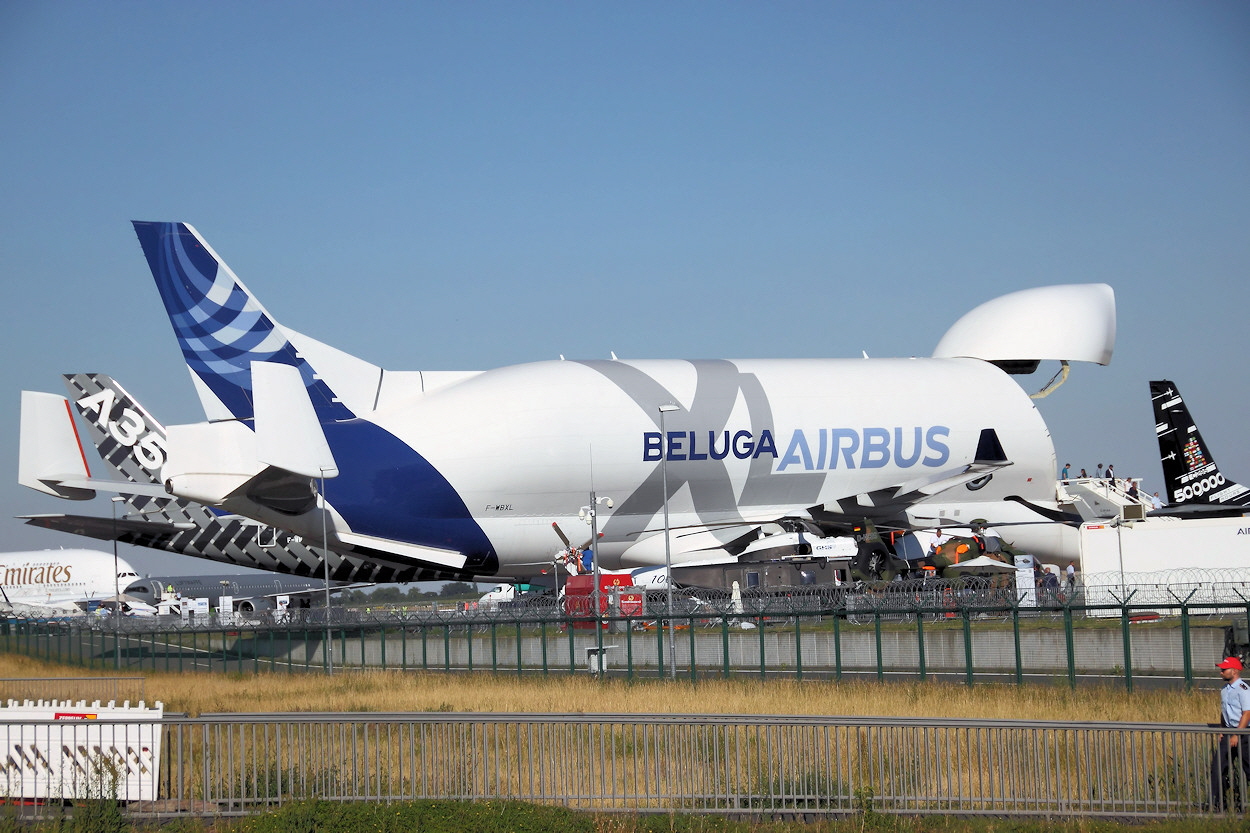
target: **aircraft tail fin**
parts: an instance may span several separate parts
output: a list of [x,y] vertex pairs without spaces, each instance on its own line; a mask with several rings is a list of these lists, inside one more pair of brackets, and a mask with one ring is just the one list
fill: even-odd
[[1150,381],[1150,388],[1161,460],[1169,503],[1174,506],[1192,506],[1233,507],[1250,505],[1250,489],[1226,477],[1219,469],[1186,406],[1176,385],[1167,380]]
[[250,419],[255,415],[251,365],[256,361],[288,365],[298,369],[315,412],[322,421],[348,419],[371,406],[381,379],[381,369],[281,326],[191,225],[182,223],[137,221],[133,224],[208,419]]
[[91,476],[79,435],[67,402],[63,397],[32,391],[22,391],[21,405],[19,455],[19,484],[47,494],[68,499],[86,500],[94,497],[96,492],[87,485]]
[[[95,447],[105,468],[113,478],[135,484],[136,494],[121,490],[124,508],[116,518],[69,515],[25,516],[29,524],[95,538],[154,548],[233,565],[312,577],[325,576],[324,551],[286,532],[233,515],[218,513],[205,505],[164,495],[152,487],[160,483],[166,436],[164,427],[123,387],[107,375],[82,373],[64,375],[70,403],[85,425],[86,437]],[[410,565],[389,564],[356,556],[329,553],[331,576],[335,580],[381,582],[417,580],[416,570]]]

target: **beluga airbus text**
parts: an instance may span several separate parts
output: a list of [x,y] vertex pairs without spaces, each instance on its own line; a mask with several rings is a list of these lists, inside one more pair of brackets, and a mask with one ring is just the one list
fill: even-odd
[[[1055,560],[1074,557],[1075,533],[1063,523],[1050,434],[1029,396],[1012,377],[1047,361],[1109,363],[1115,340],[1115,294],[1105,284],[1042,286],[987,301],[956,321],[929,358],[762,360],[555,360],[465,372],[384,370],[281,325],[190,225],[136,221],[137,233],[207,417],[204,423],[169,426],[160,443],[132,443],[170,497],[251,519],[329,548],[330,558],[375,559],[398,567],[395,580],[496,575],[527,580],[550,569],[564,539],[582,537],[579,515],[592,491],[612,498],[612,508],[598,507],[598,556],[604,569],[654,568],[665,563],[663,510],[668,510],[674,564],[735,559],[761,537],[802,532],[813,539],[850,535],[867,520],[881,530],[964,524],[982,517],[1024,549]],[[80,471],[55,472],[31,463],[22,482],[71,498]]]

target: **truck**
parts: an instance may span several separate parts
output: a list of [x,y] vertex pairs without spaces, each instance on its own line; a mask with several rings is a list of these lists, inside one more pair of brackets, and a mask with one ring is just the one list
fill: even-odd
[[[645,600],[645,589],[633,585],[631,574],[627,572],[599,572],[599,616],[623,615],[638,616],[644,614]],[[591,572],[568,577],[563,589],[563,609],[567,616],[574,620],[574,628],[593,628],[595,616],[595,575]]]
[[1201,601],[1226,601],[1244,611],[1246,601],[1233,589],[1250,581],[1250,517],[1181,517],[1159,516],[1136,520],[1123,517],[1084,523],[1079,530],[1081,580],[1086,589],[1085,604],[1114,604],[1136,586],[1150,585],[1172,587],[1182,600],[1196,587],[1202,588]]
[[1180,518],[1163,516],[1139,520],[1115,519],[1083,523],[1080,528],[1080,569],[1087,576],[1123,573],[1127,575],[1184,570],[1210,570],[1250,569],[1250,519],[1243,517]]

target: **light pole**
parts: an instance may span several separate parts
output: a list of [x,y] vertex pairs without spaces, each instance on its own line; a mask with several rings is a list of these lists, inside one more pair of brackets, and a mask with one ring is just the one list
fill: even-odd
[[1135,521],[1124,517],[1121,509],[1121,516],[1112,521],[1112,526],[1115,527],[1117,535],[1117,547],[1119,563],[1119,568],[1122,600],[1127,594],[1123,555],[1122,538],[1122,529],[1126,526],[1131,530]]
[[660,416],[661,440],[660,444],[662,477],[664,534],[666,599],[669,629],[669,654],[672,679],[676,677],[675,642],[675,626],[673,614],[672,568],[671,555],[669,510],[666,466],[667,454],[667,436],[665,428],[665,413],[681,410],[677,404],[669,402],[658,406]]
[[[112,509],[112,542],[114,565],[114,577],[115,589],[112,627],[117,631],[120,627],[120,617],[122,612],[120,596],[118,542],[117,533],[117,505],[123,498],[115,496],[109,499]],[[116,670],[120,668],[120,652],[116,647],[116,640],[114,653]]]
[[591,541],[590,545],[595,586],[593,596],[596,613],[598,617],[601,602],[600,597],[600,568],[597,553],[597,540],[598,536],[597,523],[597,507],[601,504],[610,509],[614,506],[611,497],[597,497],[593,487],[590,494],[590,506],[582,507],[578,514],[580,518],[591,525]]
[[333,671],[332,656],[332,641],[330,623],[330,613],[331,607],[329,551],[328,545],[327,524],[328,505],[325,495],[325,469],[320,469],[321,514],[323,550],[324,574],[325,578],[325,653],[327,676],[332,676]]
[[114,564],[115,590],[114,600],[117,612],[120,613],[119,557],[118,552],[117,523],[117,505],[123,498],[116,496],[110,499],[112,511],[112,544]]

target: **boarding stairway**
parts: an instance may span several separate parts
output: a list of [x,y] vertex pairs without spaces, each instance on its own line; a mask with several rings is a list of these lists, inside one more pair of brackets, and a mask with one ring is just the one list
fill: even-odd
[[1150,496],[1143,491],[1135,498],[1127,494],[1131,479],[1085,478],[1058,480],[1057,487],[1060,505],[1078,513],[1085,522],[1113,519],[1119,517],[1143,517],[1153,506]]

